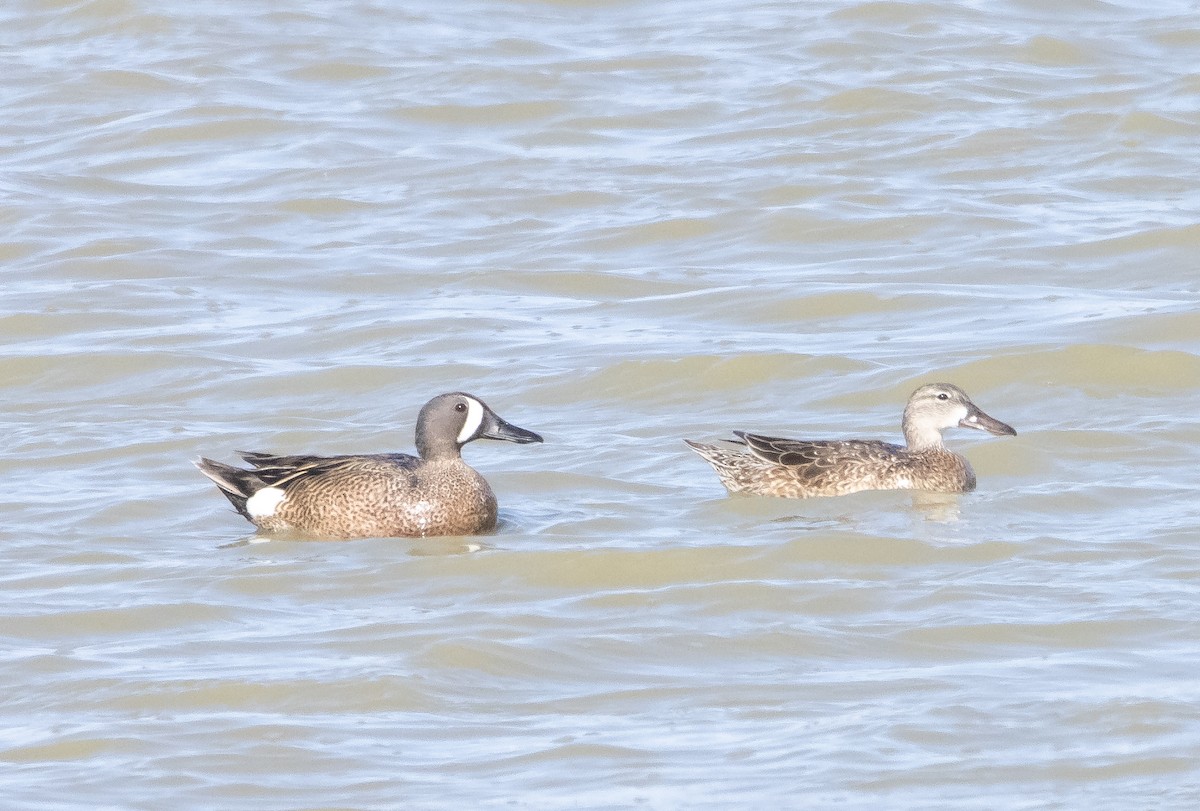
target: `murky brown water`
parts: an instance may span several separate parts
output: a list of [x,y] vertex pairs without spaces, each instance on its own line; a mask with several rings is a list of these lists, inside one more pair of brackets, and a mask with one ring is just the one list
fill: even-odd
[[[0,9],[0,197],[2,437],[0,790],[7,808],[474,808],[507,807],[1194,808],[1200,800],[1200,531],[1200,77],[1200,15],[1189,4],[727,3],[167,3],[18,2]],[[235,449],[323,452],[410,450],[415,412],[433,393],[467,389],[547,440],[544,446],[472,445],[466,453],[500,495],[502,527],[465,555],[462,540],[240,543],[250,529],[188,462],[201,454],[232,461]],[[709,468],[679,441],[747,429],[804,436],[896,437],[903,400],[920,382],[956,381],[1020,436],[949,435],[980,474],[977,494],[930,501],[890,492],[805,502],[726,497]]]

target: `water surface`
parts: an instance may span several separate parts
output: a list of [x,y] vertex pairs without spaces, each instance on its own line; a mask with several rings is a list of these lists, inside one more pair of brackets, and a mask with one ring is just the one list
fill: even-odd
[[[1194,808],[1200,797],[1200,689],[1197,677],[1200,470],[1200,150],[1200,16],[1188,3],[536,2],[242,4],[235,3],[21,2],[0,11],[5,77],[0,84],[0,203],[3,528],[0,781],[9,808],[476,808],[509,807]],[[411,449],[415,413],[434,393],[462,389],[547,439],[541,447],[478,442],[466,451],[500,496],[502,525],[467,553],[464,539],[262,542],[188,462],[202,454],[229,461],[237,449],[325,453]],[[710,470],[680,442],[744,429],[793,435],[897,438],[901,407],[919,383],[955,381],[1019,436],[947,435],[980,475],[976,494],[933,501],[893,492],[800,502],[727,497]]]

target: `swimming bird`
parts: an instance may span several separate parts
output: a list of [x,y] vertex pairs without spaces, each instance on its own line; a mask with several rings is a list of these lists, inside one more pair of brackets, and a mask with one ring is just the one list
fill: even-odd
[[479,398],[459,391],[436,396],[421,409],[416,424],[416,445],[419,456],[397,453],[321,457],[305,455],[281,456],[264,453],[240,453],[251,469],[244,469],[202,458],[195,463],[202,473],[215,483],[239,513],[260,529],[270,532],[289,531],[330,538],[455,535],[475,534],[492,530],[497,522],[497,500],[487,481],[461,458],[461,448],[475,439],[497,439],[523,444],[543,441],[540,435],[505,422]]
[[958,426],[986,431],[994,435],[1016,435],[1015,429],[981,411],[963,390],[946,382],[923,385],[912,394],[903,412],[902,429],[907,443],[903,446],[876,440],[796,440],[735,431],[736,440],[726,440],[722,446],[683,440],[712,466],[728,491],[791,498],[842,495],[859,491],[905,489],[957,493],[974,491],[977,477],[966,458],[943,447],[942,429]]

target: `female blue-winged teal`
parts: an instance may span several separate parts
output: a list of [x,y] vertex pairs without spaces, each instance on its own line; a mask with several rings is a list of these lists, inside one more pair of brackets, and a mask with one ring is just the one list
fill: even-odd
[[497,521],[497,500],[485,479],[461,459],[462,445],[482,438],[524,443],[543,442],[540,435],[505,422],[477,397],[456,391],[433,398],[420,410],[416,428],[416,446],[420,457],[400,453],[322,457],[244,453],[240,456],[253,467],[249,471],[203,458],[195,465],[214,482],[239,513],[263,531],[292,531],[332,538],[453,535],[475,534],[493,529]]
[[794,498],[841,495],[866,490],[907,489],[956,493],[974,490],[976,477],[967,459],[943,447],[942,429],[956,426],[984,430],[994,435],[1016,435],[1014,428],[983,413],[962,389],[950,384],[938,383],[921,386],[910,396],[901,423],[907,446],[871,440],[794,440],[734,431],[739,440],[728,440],[724,446],[684,441],[713,467],[724,486],[731,492]]

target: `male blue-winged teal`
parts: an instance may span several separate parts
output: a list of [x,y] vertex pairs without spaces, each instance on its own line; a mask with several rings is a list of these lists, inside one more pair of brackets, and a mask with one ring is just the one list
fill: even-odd
[[497,521],[497,500],[486,479],[462,460],[461,447],[468,442],[482,438],[524,443],[543,442],[540,435],[507,423],[477,397],[456,391],[434,397],[420,411],[416,427],[416,446],[420,457],[401,453],[335,456],[278,456],[262,453],[241,453],[253,469],[243,469],[202,458],[195,465],[217,485],[239,513],[263,531],[290,531],[333,538],[454,535],[475,534],[493,529]]
[[976,477],[967,459],[943,447],[942,430],[955,426],[984,430],[994,435],[1017,435],[1012,427],[980,411],[963,390],[951,384],[937,383],[920,386],[909,398],[901,423],[907,446],[872,440],[794,440],[734,431],[739,440],[727,440],[723,446],[684,440],[715,469],[720,481],[731,492],[794,498],[841,495],[866,490],[906,489],[958,493],[974,490]]

